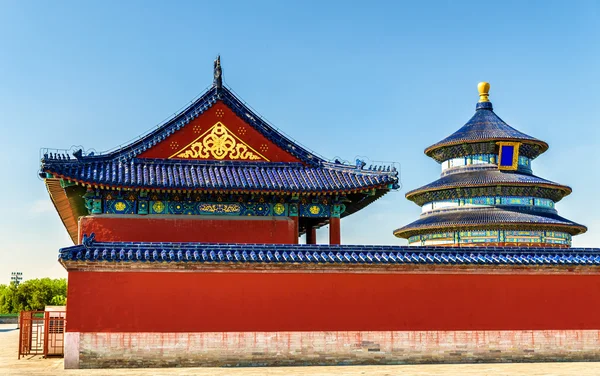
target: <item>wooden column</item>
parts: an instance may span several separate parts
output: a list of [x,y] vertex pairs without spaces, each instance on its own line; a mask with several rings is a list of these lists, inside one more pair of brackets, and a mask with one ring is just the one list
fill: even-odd
[[341,244],[341,239],[340,218],[338,217],[330,217],[329,224],[329,234],[330,242],[329,240],[330,245],[337,245]]
[[306,244],[317,244],[316,239],[316,227],[315,227],[311,225],[307,225],[306,232]]
[[295,235],[296,243],[298,243],[299,233],[299,217],[297,216],[291,216],[293,217],[289,217],[294,221],[295,225]]

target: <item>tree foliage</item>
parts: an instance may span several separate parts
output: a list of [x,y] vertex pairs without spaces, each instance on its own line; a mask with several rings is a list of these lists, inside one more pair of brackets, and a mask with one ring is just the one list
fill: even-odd
[[17,313],[21,311],[32,310],[44,310],[46,305],[63,305],[66,303],[67,283],[65,278],[59,279],[41,278],[43,279],[36,279],[28,280],[17,285],[13,282],[8,285],[0,285],[0,313]]

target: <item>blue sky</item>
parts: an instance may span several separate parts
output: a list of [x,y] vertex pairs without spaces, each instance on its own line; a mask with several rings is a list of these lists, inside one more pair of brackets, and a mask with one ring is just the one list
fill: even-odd
[[[600,109],[597,92],[600,81],[600,3],[588,1],[468,2],[228,1],[152,2],[148,1],[56,2],[0,1],[0,104],[2,193],[0,197],[4,215],[0,219],[0,283],[8,282],[11,270],[23,270],[25,278],[67,276],[56,260],[58,248],[71,243],[37,174],[40,147],[69,148],[76,144],[101,151],[120,145],[158,125],[212,83],[212,63],[216,53],[221,53],[225,83],[273,124],[305,146],[326,157],[351,160],[360,155],[372,161],[395,161],[401,165],[402,191],[387,195],[366,209],[342,221],[343,243],[405,244],[391,234],[393,230],[418,218],[420,208],[403,197],[407,191],[437,179],[441,167],[423,154],[423,149],[460,128],[472,115],[478,98],[476,86],[479,81],[491,81],[491,97],[496,113],[515,128],[550,143],[550,150],[532,163],[536,175],[573,187],[573,193],[556,206],[563,216],[590,227],[587,234],[574,238],[574,246],[600,246],[600,202],[598,198],[600,155]],[[318,231],[323,242],[328,230]]]

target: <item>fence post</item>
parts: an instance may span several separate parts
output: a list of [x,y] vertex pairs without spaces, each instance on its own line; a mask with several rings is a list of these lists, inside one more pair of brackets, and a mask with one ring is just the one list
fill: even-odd
[[46,311],[44,313],[43,326],[44,324],[43,350],[43,358],[47,358],[48,351],[49,331],[49,316],[50,312]]
[[22,330],[19,328],[22,328],[22,316],[20,311],[19,313],[18,322],[17,326],[19,330],[19,334],[18,347],[19,345],[18,354],[18,359],[20,360],[22,349],[22,344],[21,346],[22,340]]

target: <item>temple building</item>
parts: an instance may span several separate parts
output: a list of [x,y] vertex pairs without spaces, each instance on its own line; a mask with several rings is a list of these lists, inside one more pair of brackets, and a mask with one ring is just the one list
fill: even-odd
[[572,236],[586,232],[586,227],[559,216],[555,208],[556,203],[572,192],[569,187],[535,176],[532,169],[532,161],[548,149],[548,144],[512,128],[496,115],[489,99],[489,83],[483,82],[478,85],[480,99],[476,106],[476,113],[461,129],[426,149],[425,154],[441,164],[441,179],[406,193],[406,197],[422,207],[422,213],[419,219],[393,232],[396,236],[408,239],[409,245],[474,246],[523,246],[546,247],[570,247]]
[[358,160],[354,165],[327,161],[294,142],[263,120],[222,84],[222,69],[218,58],[215,62],[214,86],[188,107],[155,130],[130,144],[106,154],[96,155],[77,150],[73,157],[63,153],[45,153],[42,160],[41,173],[54,204],[73,241],[81,242],[83,234],[93,234],[98,241],[184,241],[246,243],[298,243],[298,236],[305,233],[308,244],[316,243],[316,228],[329,224],[330,244],[341,244],[340,219],[365,207],[389,191],[398,187],[398,174],[392,166],[365,167],[365,162]]
[[[365,162],[327,161],[293,141],[263,120],[222,83],[220,59],[215,60],[213,86],[180,113],[136,141],[107,153],[45,151],[39,172],[60,217],[75,245],[58,249],[58,261],[68,272],[67,312],[64,342],[64,368],[386,364],[491,361],[600,360],[600,249],[556,248],[568,245],[569,236],[585,231],[584,227],[558,217],[552,206],[571,189],[531,175],[531,160],[548,148],[546,144],[509,128],[491,111],[486,89],[473,121],[460,133],[427,150],[427,154],[446,164],[440,184],[409,193],[409,197],[424,206],[433,226],[414,224],[396,232],[422,247],[341,244],[340,219],[357,212],[399,186],[398,172],[391,166],[366,167]],[[458,232],[457,247],[437,247],[419,236],[447,231]],[[316,244],[315,228],[329,224],[329,244]],[[485,224],[485,231],[504,231],[476,243],[475,225]],[[516,241],[508,240],[511,231],[530,231]],[[460,231],[471,231],[472,244],[463,242],[469,237]],[[306,233],[306,244],[298,244],[301,233]],[[491,205],[478,207],[481,196]]]

